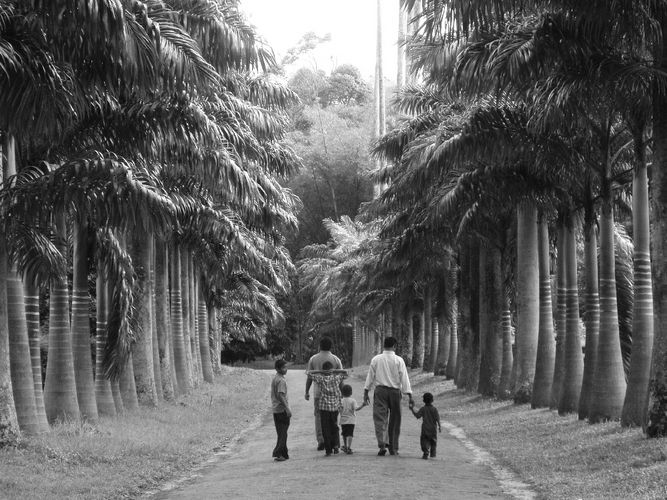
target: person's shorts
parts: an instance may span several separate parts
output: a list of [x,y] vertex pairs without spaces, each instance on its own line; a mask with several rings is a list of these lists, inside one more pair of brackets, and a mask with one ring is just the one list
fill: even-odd
[[355,424],[342,424],[341,427],[341,432],[343,437],[353,437],[354,433]]

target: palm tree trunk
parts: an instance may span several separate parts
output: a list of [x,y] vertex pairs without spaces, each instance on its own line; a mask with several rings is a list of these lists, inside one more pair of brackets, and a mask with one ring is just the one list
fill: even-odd
[[615,270],[614,223],[610,192],[603,200],[600,221],[600,334],[598,354],[596,365],[592,395],[588,418],[590,423],[620,419],[626,387],[625,377],[622,360],[619,331]]
[[73,225],[73,277],[72,300],[72,333],[74,368],[79,409],[82,418],[95,422],[98,416],[92,364],[90,330],[90,297],[88,289],[88,227],[86,221],[74,220]]
[[[221,352],[221,333],[218,327],[217,329],[216,313],[216,309],[211,305],[207,305],[208,321],[208,326],[209,338],[212,339],[211,356],[211,360],[213,369],[213,373],[218,375],[222,373],[221,366],[220,352]],[[357,321],[355,316],[355,323]]]
[[424,362],[423,367],[424,371],[430,371],[431,346],[432,342],[433,332],[433,288],[431,284],[425,284],[424,293],[424,311],[423,315],[424,321]]
[[181,274],[180,283],[181,288],[182,330],[183,341],[185,349],[188,382],[187,387],[189,388],[196,387],[196,383],[194,369],[194,364],[191,338],[193,334],[190,329],[190,309],[189,280],[189,274],[188,257],[189,251],[185,249],[180,249],[180,256],[181,266],[180,270]]
[[123,407],[125,411],[133,412],[139,408],[139,403],[135,381],[134,370],[134,365],[132,357],[132,353],[129,352],[127,361],[122,370],[119,381],[119,389]]
[[157,318],[156,275],[155,276],[156,268],[156,236],[151,236],[149,241],[150,247],[150,275],[149,284],[150,302],[152,318],[151,324],[153,372],[157,398],[159,402],[164,401],[163,385],[161,371],[160,355],[157,324]]
[[167,245],[156,241],[155,252],[155,321],[157,332],[158,353],[163,395],[165,400],[172,400],[177,389],[174,386],[176,380],[172,377],[173,369],[173,354],[171,327],[169,320],[169,290],[168,285],[169,281],[168,268],[169,262]]
[[537,225],[537,209],[533,206],[520,206],[518,210],[517,241],[517,331],[516,335],[517,349],[517,378],[514,393],[514,399],[517,404],[531,401],[537,354],[539,327],[539,267]]
[[597,360],[600,328],[600,304],[598,270],[597,241],[596,229],[597,223],[594,209],[587,210],[584,232],[584,268],[586,272],[586,282],[585,311],[584,320],[586,332],[586,337],[583,378],[578,413],[580,420],[588,418]]
[[20,436],[19,428],[14,401],[10,369],[9,334],[7,312],[7,290],[5,285],[7,273],[7,260],[6,241],[4,232],[0,232],[0,445],[13,445],[17,443]]
[[654,327],[650,245],[650,223],[647,167],[644,158],[644,148],[641,134],[639,140],[636,139],[637,163],[634,173],[633,186],[633,201],[634,269],[635,300],[633,306],[633,327],[632,346],[629,375],[621,419],[622,426],[646,426],[647,422],[648,400],[651,360],[654,338]]
[[29,281],[24,281],[24,291],[26,315],[26,319],[30,348],[36,409],[37,417],[44,432],[48,431],[49,427],[44,404],[41,353],[41,338],[39,308],[39,294],[38,287],[33,283]]
[[141,405],[157,406],[157,393],[153,368],[152,324],[153,318],[151,304],[150,276],[151,246],[146,244],[146,234],[135,230],[132,248],[132,260],[137,277],[135,284],[134,318],[139,331],[136,341],[132,348],[133,369],[138,401]]
[[7,318],[9,330],[9,345],[11,376],[14,401],[19,428],[27,434],[35,435],[45,431],[37,416],[34,383],[29,339],[27,329],[23,285],[15,269],[8,269],[6,282],[7,304]]
[[449,280],[450,284],[448,288],[451,299],[447,300],[450,305],[449,346],[449,354],[447,362],[447,367],[445,375],[447,379],[454,379],[457,369],[457,363],[459,350],[458,329],[458,297],[456,292],[458,280],[458,271],[455,260],[451,266],[449,274]]
[[405,331],[406,331],[405,336],[404,360],[407,367],[413,366],[414,348],[414,311],[412,298],[411,298],[407,307],[406,306]]
[[107,341],[107,333],[108,311],[109,304],[108,295],[108,284],[106,279],[103,260],[98,259],[97,266],[96,295],[96,350],[95,391],[98,413],[99,415],[115,416],[117,413],[116,406],[113,397],[110,381],[104,372],[103,363],[104,354]]
[[425,302],[418,314],[419,322],[419,328],[414,339],[413,358],[412,368],[416,368],[420,369],[423,368],[424,359],[425,335]]
[[201,361],[201,357],[199,343],[198,314],[198,301],[196,273],[195,269],[193,256],[190,251],[188,258],[189,274],[189,282],[188,291],[190,299],[190,320],[191,346],[193,362],[193,369],[197,387],[203,380],[203,373]]
[[199,290],[198,305],[199,347],[203,378],[206,382],[213,383],[213,371],[211,363],[211,353],[209,332],[208,325],[208,316],[206,303],[203,299],[201,290],[200,292]]
[[557,409],[560,401],[560,396],[565,369],[564,365],[565,361],[566,313],[567,310],[566,305],[567,288],[566,281],[566,260],[565,255],[566,249],[565,244],[567,232],[565,222],[561,220],[558,227],[557,252],[556,279],[557,295],[555,324],[556,330],[556,347],[555,356],[554,377],[552,385],[550,408]]
[[535,378],[533,388],[531,407],[536,408],[548,407],[550,404],[555,362],[555,349],[551,287],[549,240],[548,226],[545,220],[541,219],[539,223],[538,233],[540,276],[540,307],[538,347]]
[[[69,292],[65,277],[52,280],[50,295],[49,332],[47,367],[44,395],[46,412],[48,420],[52,423],[58,420],[69,421],[78,421],[80,417],[76,389],[72,344],[69,316]],[[56,246],[63,255],[67,255],[65,230],[66,226],[64,214],[57,214],[55,218],[55,224]]]
[[574,218],[570,217],[568,226],[565,231],[564,246],[565,286],[566,290],[565,295],[566,317],[565,331],[564,366],[558,409],[560,415],[577,412],[582,382],[583,366],[583,360],[580,337],[579,324],[579,306],[577,276],[576,241],[574,230]]
[[513,352],[512,335],[511,312],[508,296],[503,292],[502,331],[502,366],[498,391],[498,395],[499,399],[509,399],[512,395],[514,359]]
[[116,414],[120,415],[124,413],[125,409],[120,388],[120,380],[111,380],[110,382],[112,394],[113,399],[116,411]]
[[171,280],[171,308],[170,321],[172,328],[172,335],[174,354],[174,363],[179,394],[188,394],[191,390],[192,386],[189,375],[186,344],[184,336],[184,327],[182,297],[182,278],[180,250],[178,246],[174,245],[170,256]]
[[492,273],[489,272],[490,268],[486,242],[484,242],[478,247],[479,283],[479,306],[478,310],[479,318],[479,336],[481,348],[477,392],[485,396],[495,396],[492,381],[492,369],[491,358],[494,354],[489,351],[489,347],[488,342],[491,336],[491,317],[489,296],[492,286],[490,282],[493,278]]
[[[9,333],[9,348],[11,376],[14,401],[19,427],[23,432],[34,435],[48,430],[48,426],[44,427],[37,414],[35,391],[25,305],[23,284],[18,274],[16,266],[7,261],[6,278],[3,282],[3,287],[6,283],[7,305],[7,318]],[[16,145],[14,137],[8,134],[5,143],[5,161],[3,167],[3,178],[9,178],[17,174],[15,149]]]

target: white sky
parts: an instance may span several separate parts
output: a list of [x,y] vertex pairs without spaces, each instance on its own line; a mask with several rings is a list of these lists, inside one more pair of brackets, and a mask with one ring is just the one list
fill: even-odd
[[[324,44],[294,65],[294,70],[304,66],[321,69],[328,73],[335,67],[342,64],[353,64],[359,68],[362,75],[370,82],[374,80],[376,45],[376,0],[241,0],[241,8],[250,23],[256,26],[259,33],[269,44],[276,54],[276,59],[280,61],[288,49],[296,45],[303,35],[311,31],[321,36],[331,33],[331,41]],[[398,0],[382,0],[383,22],[383,41],[384,75],[390,79],[396,73],[398,17]]]

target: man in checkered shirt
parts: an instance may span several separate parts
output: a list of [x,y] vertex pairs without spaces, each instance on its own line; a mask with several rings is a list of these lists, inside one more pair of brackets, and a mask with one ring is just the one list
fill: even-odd
[[319,407],[322,431],[324,439],[325,455],[329,457],[332,453],[338,453],[338,449],[334,447],[339,430],[338,425],[338,413],[341,402],[341,388],[343,380],[348,376],[347,371],[339,369],[333,370],[333,364],[328,361],[323,364],[323,370],[312,370],[307,373],[317,385],[320,391]]

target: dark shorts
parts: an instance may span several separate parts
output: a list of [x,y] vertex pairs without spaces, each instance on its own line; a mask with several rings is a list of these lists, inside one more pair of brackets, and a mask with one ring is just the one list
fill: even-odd
[[353,437],[354,433],[355,424],[342,424],[341,427],[341,432],[343,437]]

